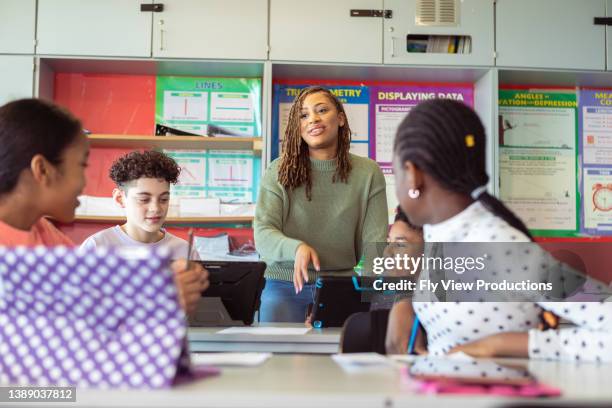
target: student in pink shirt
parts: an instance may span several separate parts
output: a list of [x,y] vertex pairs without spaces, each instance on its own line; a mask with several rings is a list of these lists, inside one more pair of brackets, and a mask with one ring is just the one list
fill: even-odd
[[88,141],[82,131],[80,122],[70,114],[57,106],[35,99],[25,99],[9,103],[0,108],[0,192],[0,245],[11,246],[23,245],[28,246],[43,245],[47,246],[66,245],[73,246],[72,241],[52,225],[45,217],[49,217],[66,223],[74,221],[75,210],[79,203],[77,197],[82,191],[85,185],[85,170],[89,152]]
[[[85,185],[85,173],[89,152],[89,145],[79,120],[63,109],[51,103],[36,99],[21,99],[0,107],[0,246],[43,246],[73,245],[70,239],[53,226],[46,217],[65,223],[73,222],[79,202],[77,198],[82,192]],[[198,264],[191,263],[188,268],[185,260],[174,261],[171,267],[175,274],[181,304],[188,314],[194,311],[201,294],[208,286],[208,272]]]

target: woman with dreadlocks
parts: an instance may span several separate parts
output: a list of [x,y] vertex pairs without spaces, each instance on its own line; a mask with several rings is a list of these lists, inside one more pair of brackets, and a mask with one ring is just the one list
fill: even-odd
[[[485,168],[485,130],[476,113],[463,103],[449,100],[432,100],[418,104],[399,125],[394,144],[394,172],[396,179],[396,193],[401,207],[414,225],[423,225],[424,242],[506,242],[529,242],[531,238],[528,229],[516,216],[497,199],[486,192],[488,177]],[[415,314],[426,331],[427,343],[416,338],[421,352],[437,355],[461,351],[477,357],[524,357],[579,361],[612,361],[612,302],[453,302],[411,302],[405,300],[395,304],[390,314],[387,332],[387,353],[406,353],[410,327]],[[557,315],[576,323],[576,327],[553,330],[538,330],[538,322],[542,309],[553,312]],[[496,262],[503,262],[509,275],[521,267],[511,250]]]
[[351,132],[342,103],[327,89],[320,87],[310,87],[301,91],[291,107],[281,157],[271,163],[262,180],[256,210],[254,225],[256,248],[268,265],[265,274],[267,279],[260,310],[260,321],[281,321],[292,322],[305,321],[308,304],[313,303],[314,281],[319,274],[349,274],[361,257],[365,243],[385,242],[387,226],[387,208],[384,175],[373,160],[349,154]]

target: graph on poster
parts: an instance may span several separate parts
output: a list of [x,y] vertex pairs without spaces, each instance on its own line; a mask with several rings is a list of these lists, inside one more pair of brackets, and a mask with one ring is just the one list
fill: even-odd
[[206,121],[207,119],[208,103],[206,94],[199,92],[181,92],[165,91],[164,94],[165,102],[163,115],[165,120],[183,120]]

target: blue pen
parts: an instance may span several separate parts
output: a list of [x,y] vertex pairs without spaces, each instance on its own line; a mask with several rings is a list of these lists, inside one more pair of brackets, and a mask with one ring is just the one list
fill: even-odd
[[417,332],[418,334],[419,321],[418,316],[415,315],[413,322],[413,324],[409,341],[408,350],[408,354],[410,355],[414,354],[414,349],[416,340]]

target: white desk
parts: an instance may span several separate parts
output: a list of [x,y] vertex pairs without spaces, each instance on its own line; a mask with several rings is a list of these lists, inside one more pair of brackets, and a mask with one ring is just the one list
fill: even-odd
[[[264,335],[242,334],[217,334],[225,327],[207,327],[205,328],[189,328],[188,335],[191,351],[198,352],[262,352],[316,354],[332,354],[338,352],[341,328],[312,329],[304,335]],[[289,327],[304,328],[303,324],[278,323],[270,324],[261,323],[261,327]]]
[[[544,382],[563,389],[563,396],[559,399],[512,399],[495,397],[414,395],[408,382],[401,379],[397,370],[392,368],[384,369],[375,373],[347,374],[328,356],[300,355],[276,355],[262,365],[252,368],[226,368],[221,375],[165,391],[95,391],[77,390],[77,402],[64,404],[68,407],[217,407],[302,407],[307,408],[340,407],[363,408],[424,407],[467,407],[474,408],[503,406],[509,403],[528,403],[561,406],[565,403],[580,406],[579,402],[598,402],[610,405],[612,401],[612,365],[581,364],[577,365],[567,363],[511,361],[515,363],[528,364],[530,370]],[[19,403],[19,407],[25,408],[35,405],[26,403]],[[39,407],[49,406],[49,403],[40,403]]]

